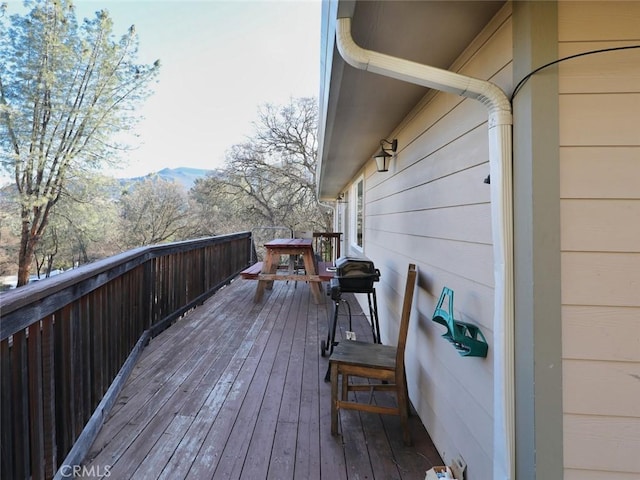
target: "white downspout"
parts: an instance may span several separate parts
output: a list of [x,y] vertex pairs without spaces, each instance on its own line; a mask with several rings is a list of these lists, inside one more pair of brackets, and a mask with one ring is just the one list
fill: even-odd
[[488,108],[488,117],[491,207],[494,262],[494,333],[493,337],[494,363],[494,413],[493,480],[510,480],[515,478],[515,450],[514,321],[512,187],[512,122],[511,105],[505,93],[493,83],[364,49],[356,44],[351,35],[351,18],[338,18],[336,27],[337,47],[345,61],[356,68],[431,88],[478,100]]

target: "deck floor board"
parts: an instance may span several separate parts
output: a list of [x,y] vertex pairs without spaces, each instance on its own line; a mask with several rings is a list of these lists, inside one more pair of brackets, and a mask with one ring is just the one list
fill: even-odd
[[[398,418],[351,411],[341,412],[339,424],[341,435],[332,437],[330,430],[330,385],[324,380],[329,358],[320,356],[320,340],[326,339],[332,303],[314,304],[308,284],[277,281],[260,303],[254,304],[255,282],[238,279],[151,341],[144,351],[85,460],[85,465],[103,473],[108,465],[111,478],[180,479],[348,479],[352,478],[385,479],[423,479],[427,470],[441,461],[417,415],[410,416],[413,446],[404,447]],[[349,295],[348,299],[353,311],[353,329],[359,339],[371,340],[371,329],[358,305]],[[337,339],[341,338],[349,322],[341,315]],[[374,402],[396,401],[377,393]]]

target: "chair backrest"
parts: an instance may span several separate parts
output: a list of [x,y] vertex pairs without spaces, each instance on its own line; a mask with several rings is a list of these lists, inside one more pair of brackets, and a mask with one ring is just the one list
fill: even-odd
[[416,265],[414,264],[409,264],[403,304],[400,322],[400,327],[398,339],[396,358],[396,365],[403,369],[404,361],[404,353],[405,349],[413,298],[415,288],[417,272]]

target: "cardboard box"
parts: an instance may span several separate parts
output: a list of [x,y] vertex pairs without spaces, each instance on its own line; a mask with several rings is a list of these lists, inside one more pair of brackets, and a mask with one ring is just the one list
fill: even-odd
[[452,471],[449,467],[445,466],[436,466],[427,471],[425,480],[440,480],[445,479],[449,480],[451,479],[456,480],[460,480],[454,476]]
[[464,473],[466,468],[466,464],[463,459],[460,457],[449,466],[435,466],[426,473],[425,480],[439,480],[443,479],[450,480],[464,480]]

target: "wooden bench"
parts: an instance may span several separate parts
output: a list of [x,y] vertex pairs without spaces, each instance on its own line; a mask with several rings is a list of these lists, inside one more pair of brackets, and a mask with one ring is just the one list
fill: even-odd
[[334,272],[332,269],[332,262],[318,262],[318,272],[316,275],[298,274],[262,274],[263,262],[261,261],[255,263],[241,272],[239,273],[243,279],[252,280],[285,280],[308,281],[328,281],[334,276]]
[[263,266],[263,262],[260,261],[255,263],[244,270],[240,274],[243,279],[256,280],[258,279],[258,275],[261,273]]
[[318,275],[322,281],[330,281],[335,275],[335,268],[332,262],[324,262],[320,261],[322,262],[318,262]]

